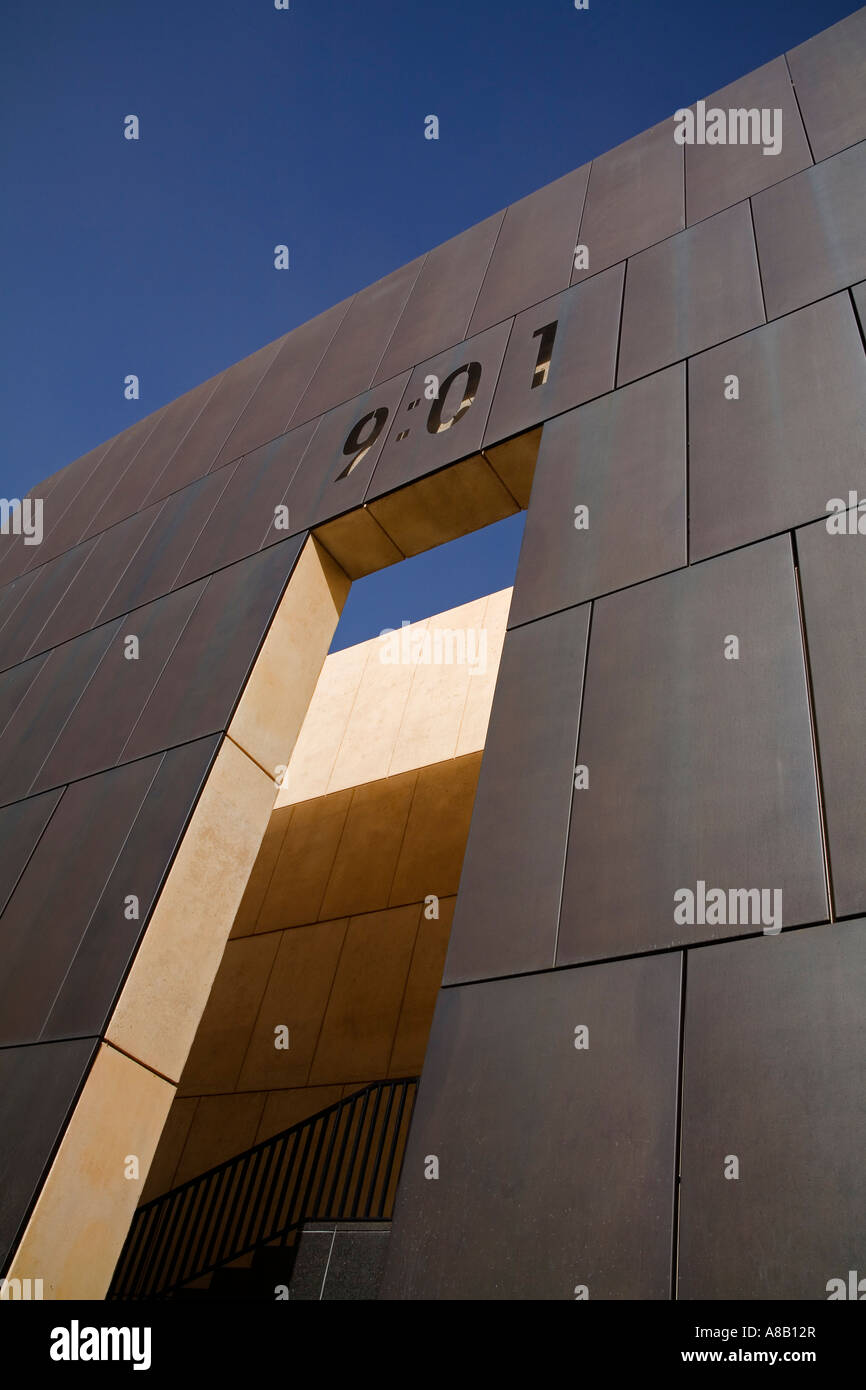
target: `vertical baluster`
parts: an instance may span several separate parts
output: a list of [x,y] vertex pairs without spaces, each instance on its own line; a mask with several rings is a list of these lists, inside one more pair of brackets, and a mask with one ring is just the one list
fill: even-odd
[[405,1108],[407,1093],[407,1083],[401,1086],[398,1112],[386,1170],[380,1199],[379,1214],[380,1219],[384,1216],[386,1201],[390,1179],[399,1140],[403,1113]]

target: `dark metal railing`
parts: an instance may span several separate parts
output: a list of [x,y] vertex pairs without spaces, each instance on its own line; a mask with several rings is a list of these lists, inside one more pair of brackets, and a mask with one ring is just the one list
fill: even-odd
[[282,1244],[307,1221],[382,1221],[390,1218],[417,1087],[418,1077],[374,1082],[333,1105],[137,1208],[107,1296],[111,1299],[158,1299],[265,1245]]

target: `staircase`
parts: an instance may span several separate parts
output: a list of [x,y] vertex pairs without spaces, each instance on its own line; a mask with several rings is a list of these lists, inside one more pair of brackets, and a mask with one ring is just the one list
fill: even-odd
[[137,1208],[107,1296],[114,1300],[147,1300],[168,1298],[254,1300],[288,1297],[301,1231],[307,1223],[381,1223],[390,1219],[418,1082],[416,1077],[370,1083],[350,1096]]

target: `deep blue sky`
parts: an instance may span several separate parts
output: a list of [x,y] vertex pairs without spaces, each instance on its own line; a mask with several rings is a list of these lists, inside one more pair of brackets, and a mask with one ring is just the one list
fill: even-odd
[[[0,17],[0,183],[2,187],[2,496],[21,496],[39,479],[226,366],[450,236],[784,51],[859,7],[850,0],[594,0],[580,13],[570,0],[292,0],[289,12],[276,11],[272,0],[65,0],[5,0]],[[495,528],[355,586],[345,617],[350,641],[511,583],[519,541],[520,518]],[[128,371],[141,376],[142,400],[124,402],[121,382]],[[130,112],[141,117],[141,140],[124,141],[121,121]],[[275,272],[272,247],[289,244],[292,270]],[[439,143],[423,139],[423,120],[431,112],[440,117]]]

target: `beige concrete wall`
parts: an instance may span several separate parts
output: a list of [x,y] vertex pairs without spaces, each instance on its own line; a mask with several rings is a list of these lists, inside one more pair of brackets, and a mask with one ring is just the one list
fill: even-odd
[[[228,942],[144,1194],[144,1201],[332,1103],[367,1081],[420,1073],[443,967],[481,758],[478,752],[275,810]],[[275,1048],[275,1029],[282,1024],[289,1030],[289,1049]]]
[[[276,802],[280,807],[483,749],[512,591],[507,589],[411,625],[400,643],[421,659],[395,663],[389,659],[393,642],[376,638],[328,656]],[[483,654],[485,660],[436,660],[436,656],[459,658],[461,637],[465,655]]]

